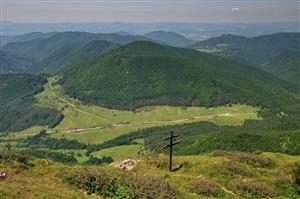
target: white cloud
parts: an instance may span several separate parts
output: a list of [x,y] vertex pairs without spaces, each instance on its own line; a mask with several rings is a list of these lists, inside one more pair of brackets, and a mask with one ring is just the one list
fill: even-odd
[[230,10],[235,11],[240,11],[240,8],[238,7],[234,7]]

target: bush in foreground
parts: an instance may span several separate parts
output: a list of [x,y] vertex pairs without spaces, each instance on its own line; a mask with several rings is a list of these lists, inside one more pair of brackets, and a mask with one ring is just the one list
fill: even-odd
[[138,199],[142,198],[153,199],[168,199],[175,198],[178,194],[178,190],[177,192],[176,188],[171,185],[166,181],[164,179],[152,177],[150,176],[123,176],[121,180],[122,184],[123,184],[130,188],[134,194],[134,198]]
[[202,177],[199,178],[193,182],[190,188],[191,192],[193,192],[200,195],[204,195],[209,197],[213,197],[220,196],[224,193],[220,186],[215,182],[210,180],[208,180]]
[[151,177],[141,177],[128,175],[117,178],[109,175],[103,170],[89,167],[79,169],[75,169],[68,173],[65,178],[69,183],[74,185],[77,187],[86,191],[90,194],[95,193],[104,197],[104,198],[141,199],[145,198],[150,199],[168,199],[175,198],[178,193],[176,189],[163,179]]
[[265,198],[274,197],[276,194],[275,189],[269,185],[263,182],[257,182],[244,179],[242,180],[238,180],[235,184],[236,189],[242,192],[243,195],[246,195],[251,197],[260,198]]
[[224,168],[231,173],[243,176],[252,176],[253,174],[251,173],[239,164],[237,162],[233,161],[229,161],[224,164]]

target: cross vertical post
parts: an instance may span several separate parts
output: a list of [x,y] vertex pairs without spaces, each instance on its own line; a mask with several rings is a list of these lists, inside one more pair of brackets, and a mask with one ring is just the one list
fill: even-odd
[[[177,142],[174,140],[173,140],[174,138],[179,137],[179,135],[175,135],[173,134],[173,130],[171,130],[170,135],[170,137],[167,137],[163,139],[164,141],[169,140],[169,144],[163,147],[162,149],[169,148],[169,171],[173,171],[172,168],[172,162],[173,150],[173,146],[180,143],[181,142]],[[174,141],[175,141],[176,142],[172,142]]]
[[173,136],[173,131],[172,129],[170,134],[171,134],[170,144],[169,159],[169,171],[172,171],[172,150],[173,138],[172,140]]

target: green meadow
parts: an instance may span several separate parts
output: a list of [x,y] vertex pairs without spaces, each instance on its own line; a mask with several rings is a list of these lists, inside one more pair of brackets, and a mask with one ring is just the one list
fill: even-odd
[[257,115],[258,108],[245,105],[235,105],[210,108],[202,107],[183,107],[161,106],[146,107],[140,108],[134,111],[125,111],[105,108],[93,105],[87,105],[82,103],[78,100],[66,96],[63,89],[58,83],[60,77],[56,76],[48,79],[48,83],[44,86],[45,90],[39,94],[35,96],[38,102],[38,106],[55,108],[63,111],[64,117],[63,121],[54,129],[47,129],[52,136],[58,138],[64,137],[68,139],[75,139],[81,142],[89,144],[99,144],[116,137],[140,129],[150,127],[189,123],[200,121],[210,121],[219,125],[241,125],[245,119],[260,119]]

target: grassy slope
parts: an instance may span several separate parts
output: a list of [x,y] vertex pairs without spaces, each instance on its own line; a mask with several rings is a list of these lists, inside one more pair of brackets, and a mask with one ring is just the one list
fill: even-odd
[[39,106],[46,107],[56,108],[63,111],[65,118],[55,129],[49,131],[53,133],[54,138],[63,136],[70,139],[76,139],[82,142],[89,143],[101,143],[123,134],[143,128],[157,126],[187,123],[198,121],[211,121],[217,124],[221,124],[241,125],[245,119],[258,119],[257,114],[258,109],[256,108],[244,105],[237,105],[212,108],[194,107],[190,107],[186,108],[182,107],[170,107],[166,106],[152,107],[146,107],[138,109],[134,112],[128,111],[123,111],[112,109],[108,109],[92,105],[84,105],[79,101],[66,96],[61,86],[57,84],[58,78],[59,77],[49,78],[49,82],[45,86],[45,90],[36,96]]
[[[160,155],[159,157],[153,156],[148,162],[147,158],[137,157],[140,160],[136,169],[130,172],[124,171],[108,166],[100,166],[95,168],[102,168],[110,175],[118,176],[127,173],[139,176],[150,176],[161,177],[168,181],[173,185],[177,187],[182,194],[182,198],[186,199],[209,198],[202,195],[195,195],[190,192],[190,184],[195,180],[201,176],[209,180],[217,182],[226,193],[219,198],[241,198],[241,194],[245,198],[251,198],[243,194],[235,188],[234,184],[238,180],[244,179],[267,183],[276,190],[276,196],[273,198],[297,198],[295,191],[290,184],[278,186],[276,182],[277,177],[281,174],[291,175],[293,165],[296,161],[300,161],[300,157],[273,153],[264,153],[263,156],[270,158],[275,162],[275,167],[267,168],[254,167],[248,164],[242,163],[237,163],[252,175],[246,176],[232,173],[224,168],[224,163],[231,161],[224,157],[215,157],[210,154],[198,156],[179,156],[174,158],[175,165],[185,163],[184,167],[173,173],[168,172],[166,168],[156,168],[157,163],[167,161],[166,156]],[[63,182],[59,176],[71,168],[70,167],[46,161],[38,160],[36,166],[26,170],[22,170],[14,168],[10,165],[0,164],[0,168],[5,171],[9,172],[9,178],[1,183],[0,190],[0,196],[5,196],[5,198],[71,198],[97,198],[99,197],[87,195]]]
[[102,198],[97,196],[90,196],[83,193],[79,190],[62,181],[57,175],[66,166],[58,165],[46,160],[39,160],[35,162],[36,166],[28,170],[24,170],[3,164],[0,164],[0,170],[8,173],[8,177],[5,181],[1,181],[0,192],[0,198],[12,199],[23,198],[54,198],[59,198],[70,199],[79,198],[77,199]]
[[105,149],[95,152],[92,153],[93,156],[101,158],[104,156],[110,156],[114,159],[112,160],[123,160],[129,158],[134,158],[143,147],[144,146],[137,144],[139,145],[125,145],[114,147],[109,148]]

